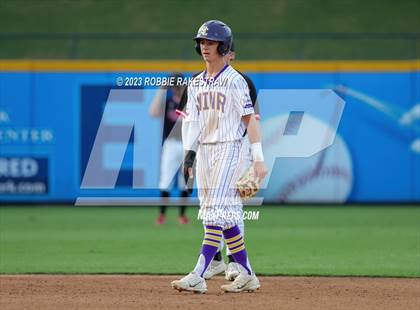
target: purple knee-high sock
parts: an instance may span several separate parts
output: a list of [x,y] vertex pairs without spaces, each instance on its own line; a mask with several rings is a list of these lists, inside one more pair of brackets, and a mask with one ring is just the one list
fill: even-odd
[[198,261],[194,269],[194,270],[199,276],[203,277],[204,274],[213,258],[217,252],[221,239],[223,235],[221,227],[215,226],[205,226],[205,234],[204,239],[202,245],[201,252],[199,256]]
[[250,276],[252,273],[252,269],[249,263],[245,246],[239,227],[236,225],[230,228],[223,231],[224,238],[227,245],[235,261],[244,267]]

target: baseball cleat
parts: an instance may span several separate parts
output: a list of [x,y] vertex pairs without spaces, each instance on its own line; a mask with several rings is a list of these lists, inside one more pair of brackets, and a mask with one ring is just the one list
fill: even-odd
[[189,223],[189,218],[187,216],[183,215],[178,217],[180,218],[178,219],[179,223],[179,224],[184,225],[185,225]]
[[179,280],[172,281],[171,284],[173,288],[179,291],[189,291],[197,293],[201,293],[203,294],[207,292],[207,286],[205,281],[203,277],[202,279],[197,273],[193,272],[191,272],[186,276]]
[[260,284],[258,279],[255,274],[249,275],[246,273],[241,272],[232,283],[224,285],[221,286],[221,288],[224,292],[231,293],[237,293],[245,291],[252,292],[253,292],[260,288]]
[[223,260],[221,261],[217,261],[213,259],[213,260],[210,264],[207,270],[204,274],[204,279],[208,280],[209,279],[218,274],[225,272],[226,268],[226,265]]
[[236,277],[240,274],[241,270],[240,271],[240,266],[239,264],[234,262],[230,262],[227,266],[225,273],[225,279],[229,281],[234,281]]
[[161,225],[165,224],[166,219],[165,215],[161,214],[162,215],[159,215],[156,221],[156,225]]

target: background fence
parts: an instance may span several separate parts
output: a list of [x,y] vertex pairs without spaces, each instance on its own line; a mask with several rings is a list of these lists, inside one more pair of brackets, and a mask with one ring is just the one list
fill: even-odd
[[[197,59],[193,46],[192,38],[195,33],[162,33],[0,33],[0,58],[7,59],[26,58],[39,59]],[[398,59],[415,59],[420,57],[420,33],[357,33],[309,32],[282,33],[272,32],[250,33],[238,32],[234,36],[238,59],[286,59],[291,60],[300,59],[324,60],[331,59],[373,59],[377,60]]]
[[[346,156],[334,158],[337,164],[346,164],[352,178],[342,189],[319,183],[322,189],[316,193],[333,193],[328,202],[418,202],[420,197],[419,162],[419,122],[417,112],[420,100],[419,80],[420,36],[420,2],[413,0],[394,1],[390,0],[317,0],[303,1],[295,0],[191,1],[64,1],[36,1],[2,0],[0,4],[0,185],[1,201],[71,201],[84,193],[80,188],[84,158],[89,155],[91,137],[98,129],[82,118],[88,114],[96,121],[102,117],[102,107],[118,76],[164,76],[176,68],[188,75],[201,69],[192,38],[203,21],[217,18],[229,24],[233,30],[237,57],[236,66],[251,76],[258,90],[277,89],[333,88],[347,102],[339,130],[338,149],[345,150]],[[160,140],[160,123],[144,116],[143,123],[156,130],[144,138],[158,156]],[[275,183],[282,183],[293,163],[283,161],[273,175]],[[157,156],[145,171],[152,184],[157,184],[159,161]],[[264,122],[277,117],[275,105],[266,105]],[[139,195],[123,186],[117,190],[119,195]],[[267,195],[274,201],[281,201],[275,188]],[[11,192],[11,184],[21,184],[21,193]],[[145,114],[151,98],[142,102]],[[317,200],[315,195],[305,199],[310,202]]]
[[[104,111],[111,89],[120,89],[116,84],[117,77],[163,77],[170,72],[128,72],[121,70],[107,70],[105,65],[103,71],[68,72],[57,69],[52,72],[25,71],[0,73],[0,96],[2,117],[0,123],[0,191],[4,201],[73,201],[78,197],[98,196],[137,197],[159,197],[158,187],[162,121],[151,119],[147,112],[157,87],[144,87],[148,92],[130,105],[130,117],[123,113],[128,107],[124,105],[114,108],[112,118],[107,117]],[[419,71],[415,69],[416,62],[408,62],[413,69],[404,68],[401,62],[385,63],[386,67],[379,71],[365,61],[363,70],[339,71],[327,69],[322,72],[308,70],[291,72],[253,72],[249,74],[259,91],[266,89],[332,89],[347,102],[334,144],[324,151],[309,158],[279,158],[274,167],[268,189],[264,194],[267,201],[276,202],[348,202],[355,203],[378,202],[418,202],[420,198],[420,181],[418,175],[420,160],[418,113],[420,99],[419,84]],[[118,181],[115,188],[91,190],[80,187],[100,124],[105,124],[109,130],[120,130],[125,127],[136,132],[135,139],[128,140],[111,136],[109,141],[100,146],[100,168],[109,171],[118,171]],[[278,105],[294,105],[300,102],[265,101],[259,97],[262,118],[261,123],[267,141],[263,141],[267,158],[271,151],[269,133],[280,128],[284,117]],[[133,188],[133,174],[142,175],[140,190]],[[124,162],[117,161],[119,149],[124,149]],[[131,120],[131,115],[136,115],[135,128]],[[114,123],[112,119],[120,120],[125,115],[125,121]],[[140,151],[135,155],[135,141]]]

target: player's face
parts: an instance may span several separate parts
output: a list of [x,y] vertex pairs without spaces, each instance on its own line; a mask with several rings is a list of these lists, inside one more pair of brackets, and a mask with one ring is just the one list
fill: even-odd
[[221,57],[218,53],[218,50],[217,52],[219,42],[205,39],[200,40],[200,47],[203,58],[206,62],[211,62]]

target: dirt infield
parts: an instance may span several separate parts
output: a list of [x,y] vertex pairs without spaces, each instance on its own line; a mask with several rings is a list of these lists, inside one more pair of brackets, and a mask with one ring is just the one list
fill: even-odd
[[220,285],[226,281],[221,277],[208,281],[209,293],[202,295],[175,291],[170,286],[170,281],[179,277],[168,276],[83,275],[77,276],[20,275],[16,276],[0,276],[0,306],[1,310],[12,309],[131,309],[213,309],[219,309],[223,305],[223,309],[273,309],[302,310],[331,309],[384,310],[391,309],[418,310],[420,306],[420,279],[372,278],[303,277],[260,277],[262,288],[255,293],[225,294],[220,292]]

